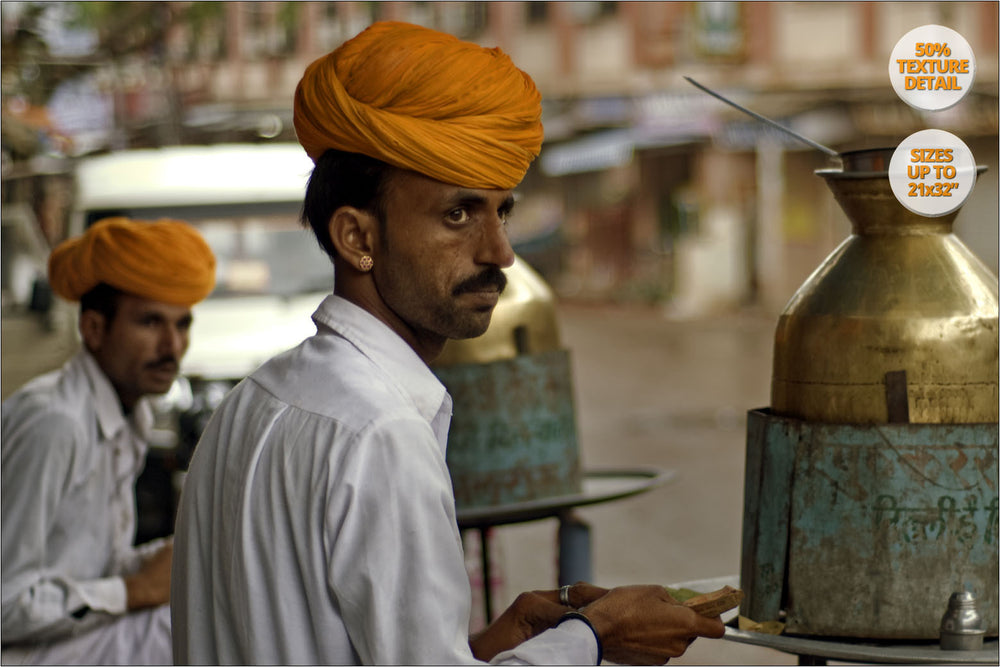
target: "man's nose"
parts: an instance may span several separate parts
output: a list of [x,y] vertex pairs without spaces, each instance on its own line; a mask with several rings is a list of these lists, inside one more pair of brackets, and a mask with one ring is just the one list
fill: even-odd
[[188,330],[169,325],[165,327],[160,339],[160,354],[163,355],[169,354],[179,359],[185,353],[188,343]]
[[478,263],[496,265],[502,268],[508,268],[514,263],[515,255],[508,238],[505,220],[498,216],[486,226],[480,244]]

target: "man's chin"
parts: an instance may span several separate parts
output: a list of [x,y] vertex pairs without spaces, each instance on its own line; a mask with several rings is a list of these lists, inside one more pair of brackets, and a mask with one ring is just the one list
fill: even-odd
[[144,393],[150,395],[162,395],[167,393],[171,388],[176,378],[176,374],[168,380],[164,378],[151,379],[144,388]]
[[490,309],[472,314],[461,323],[461,325],[456,327],[456,331],[449,338],[460,340],[476,338],[486,333],[490,324],[493,312],[492,307]]

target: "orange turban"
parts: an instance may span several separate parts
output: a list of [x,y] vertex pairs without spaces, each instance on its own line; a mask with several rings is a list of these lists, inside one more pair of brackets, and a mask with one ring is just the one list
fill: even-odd
[[400,22],[378,22],[309,66],[297,87],[294,102],[294,123],[298,139],[314,162],[328,149],[359,153],[441,181],[469,188],[511,189],[520,182],[542,145],[541,96],[530,77],[522,71],[498,48],[488,49],[427,28]]
[[76,301],[101,282],[121,290],[147,299],[189,307],[205,298],[213,289],[215,282],[215,257],[206,242],[192,226],[180,221],[160,220],[155,222],[135,221],[124,218],[107,218],[93,224],[83,235],[63,242],[52,251],[48,262],[49,279],[54,292],[67,300]]

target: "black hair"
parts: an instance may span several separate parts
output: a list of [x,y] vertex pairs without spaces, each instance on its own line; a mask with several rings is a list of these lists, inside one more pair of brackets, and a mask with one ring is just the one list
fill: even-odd
[[102,282],[81,296],[80,301],[80,309],[81,313],[88,310],[93,310],[103,314],[107,323],[112,322],[117,312],[119,301],[119,297],[124,293],[120,290]]
[[329,149],[317,160],[307,185],[302,214],[302,224],[311,227],[321,247],[333,259],[338,255],[329,234],[329,223],[334,211],[343,206],[350,206],[373,214],[383,230],[385,218],[385,196],[390,175],[396,168],[382,161],[361,154]]

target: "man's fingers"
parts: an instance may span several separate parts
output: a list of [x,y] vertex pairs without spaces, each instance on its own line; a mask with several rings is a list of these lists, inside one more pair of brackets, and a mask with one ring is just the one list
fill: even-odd
[[709,618],[701,617],[699,624],[698,632],[699,636],[710,638],[720,638],[724,636],[725,632],[725,626],[719,617],[713,618]]
[[[568,597],[571,607],[576,608],[580,608],[585,606],[598,599],[607,593],[608,589],[593,585],[587,582],[579,581],[568,587]],[[532,591],[533,594],[541,596],[546,600],[560,605],[560,593],[561,589],[554,590],[540,590]]]
[[554,625],[566,611],[565,607],[553,600],[546,590],[536,592],[527,592],[520,594],[513,604],[517,607],[517,613],[531,628],[533,634]]
[[608,589],[594,585],[588,582],[580,581],[571,586],[569,590],[569,598],[571,605],[577,608],[585,606],[604,596],[608,593]]

